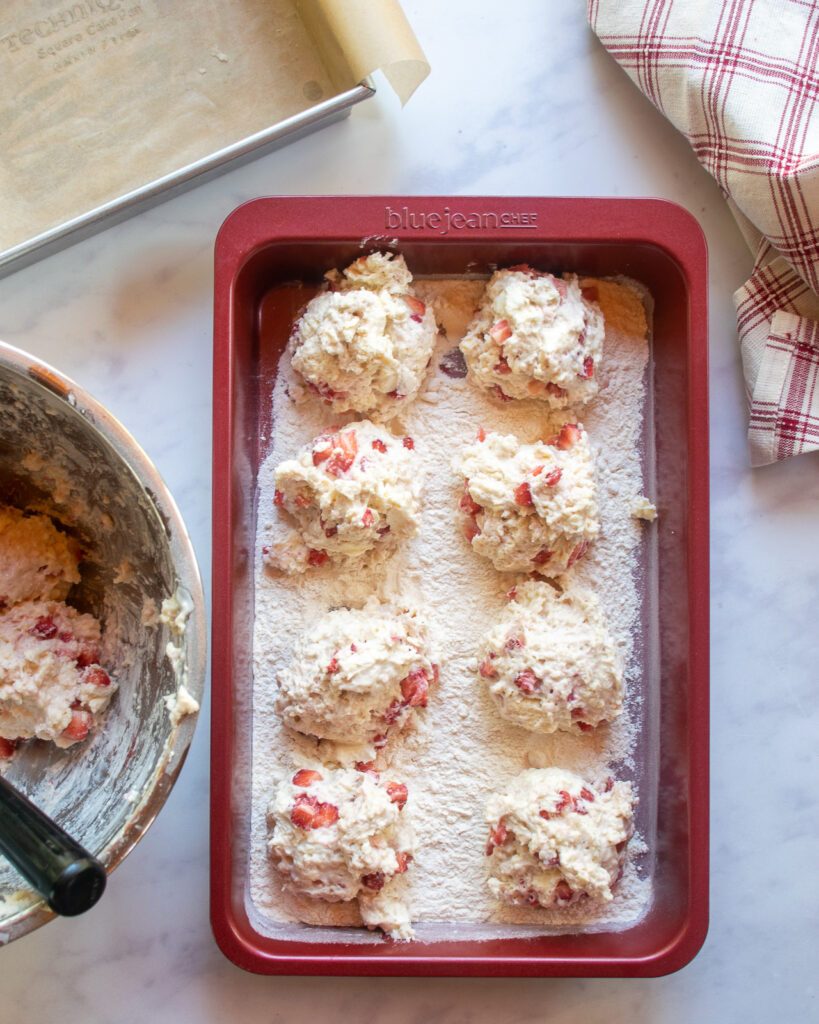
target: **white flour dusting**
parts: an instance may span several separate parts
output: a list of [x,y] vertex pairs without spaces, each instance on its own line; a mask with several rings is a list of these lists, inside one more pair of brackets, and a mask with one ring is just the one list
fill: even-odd
[[[288,529],[273,507],[274,467],[331,423],[343,419],[314,404],[295,407],[287,395],[284,362],[272,396],[275,433],[259,476],[254,648],[252,811],[248,907],[257,928],[279,937],[305,937],[302,922],[330,927],[312,929],[311,940],[339,940],[338,927],[361,924],[356,905],[328,905],[285,893],[266,855],[265,811],[277,772],[316,760],[316,744],[284,730],[274,710],[275,674],[286,665],[298,634],[331,606],[361,604],[372,594],[414,600],[424,610],[441,663],[440,687],[433,691],[422,724],[395,743],[390,775],[408,784],[419,849],[407,880],[418,939],[483,938],[626,928],[642,917],[650,905],[653,862],[654,780],[643,769],[651,747],[644,700],[650,680],[640,634],[645,630],[644,552],[651,527],[632,518],[634,498],[651,490],[643,478],[642,461],[647,345],[641,292],[625,283],[598,282],[607,327],[598,398],[579,417],[588,430],[596,453],[602,535],[573,573],[597,592],[626,665],[625,711],[617,721],[586,735],[533,735],[502,720],[473,667],[477,645],[504,606],[506,593],[519,577],[500,573],[473,552],[462,535],[458,504],[463,484],[451,467],[453,452],[474,439],[478,427],[517,435],[524,442],[548,436],[567,416],[551,415],[537,402],[497,403],[466,381],[442,374],[438,361],[462,336],[483,288],[483,279],[415,280],[417,295],[433,306],[447,336],[440,335],[425,390],[392,430],[412,436],[426,471],[420,534],[387,563],[354,577],[319,568],[297,578],[273,577],[262,569],[260,549]],[[567,768],[596,781],[610,772],[633,781],[641,801],[627,867],[613,902],[602,909],[576,906],[561,911],[506,907],[495,902],[485,885],[485,800],[524,768],[550,765]],[[344,941],[379,941],[367,932],[344,930]]]

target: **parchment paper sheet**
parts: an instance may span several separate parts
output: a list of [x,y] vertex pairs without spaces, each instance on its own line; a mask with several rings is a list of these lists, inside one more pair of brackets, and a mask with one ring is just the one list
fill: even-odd
[[404,101],[429,70],[397,1],[380,0],[184,0],[2,0],[0,14],[0,252],[350,88],[381,66]]

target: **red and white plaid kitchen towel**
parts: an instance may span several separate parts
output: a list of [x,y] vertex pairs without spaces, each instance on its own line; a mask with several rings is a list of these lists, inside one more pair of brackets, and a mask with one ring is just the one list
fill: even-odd
[[664,115],[687,137],[696,155],[720,185],[756,258],[752,276],[735,294],[739,338],[750,407],[749,438],[752,464],[758,466],[819,448],[819,102],[819,0],[588,0],[588,20],[605,47]]

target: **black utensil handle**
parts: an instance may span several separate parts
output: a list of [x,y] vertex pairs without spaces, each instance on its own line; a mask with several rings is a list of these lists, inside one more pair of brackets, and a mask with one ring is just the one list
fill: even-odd
[[103,893],[106,882],[106,873],[103,865],[0,775],[0,850],[37,891],[41,894],[56,913],[67,916],[78,915],[91,908]]

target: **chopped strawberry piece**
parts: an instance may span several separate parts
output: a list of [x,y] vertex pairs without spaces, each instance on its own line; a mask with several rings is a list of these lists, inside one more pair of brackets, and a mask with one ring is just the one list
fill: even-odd
[[599,293],[596,285],[588,285],[581,288],[581,291],[583,299],[589,302],[597,302],[599,298]]
[[463,530],[464,535],[467,541],[471,543],[473,539],[481,533],[481,529],[477,522],[476,518],[472,515],[464,525]]
[[319,802],[315,797],[305,794],[301,794],[296,799],[290,813],[291,822],[298,827],[305,829],[311,828]]
[[507,600],[515,600],[517,593],[517,589],[514,585],[506,594]]
[[530,694],[541,688],[542,683],[531,668],[526,668],[516,676],[514,683],[523,693]]
[[276,488],[274,495],[274,505],[277,507],[284,507],[284,495],[282,491]]
[[587,787],[583,787],[580,792],[580,796],[587,802],[594,802],[595,798],[594,794]]
[[488,332],[491,339],[494,343],[500,346],[513,334],[507,319],[502,319],[497,321],[490,327]]
[[264,557],[270,553],[270,547],[266,545],[262,546],[261,551],[261,552]]
[[402,713],[406,706],[404,702],[396,698],[390,704],[385,711],[382,719],[389,725],[393,724]]
[[83,675],[83,682],[99,687],[106,687],[110,686],[111,681],[107,672],[97,664],[86,669]]
[[359,761],[354,764],[355,769],[363,773],[372,772],[374,768],[375,761]]
[[386,790],[391,802],[397,804],[400,810],[405,806],[408,796],[408,791],[405,784],[394,782],[389,782],[386,787]]
[[304,508],[311,506],[311,500],[308,495],[298,494],[295,498],[295,503],[297,507]]
[[308,563],[313,566],[319,566],[327,562],[329,556],[327,552],[319,549],[310,549],[308,555]]
[[555,807],[555,813],[561,813],[566,809],[572,807],[574,802],[572,796],[568,791],[563,790],[559,792],[559,799]]
[[386,525],[379,528],[377,531],[378,536],[383,536],[387,534],[392,530],[389,524]]
[[557,398],[564,398],[568,395],[568,391],[564,388],[551,381],[550,381],[545,384],[545,388],[548,393]]
[[576,545],[570,555],[567,564],[567,568],[572,567],[587,551],[589,547],[589,542],[585,540]]
[[85,668],[98,663],[100,658],[100,651],[95,647],[85,646],[80,652],[75,660],[78,667]]
[[317,771],[309,769],[301,769],[296,772],[292,778],[292,784],[299,787],[307,788],[315,782],[322,780],[323,776]]
[[483,511],[483,506],[474,501],[468,489],[468,483],[465,486],[463,495],[458,506],[469,515],[477,515],[478,513]]
[[577,725],[581,732],[587,732],[592,731],[593,727],[591,724],[581,721],[577,721]]
[[9,759],[13,756],[16,748],[16,741],[1,737],[0,738],[0,760]]
[[590,356],[585,356],[583,363],[583,368],[579,375],[582,379],[591,379],[594,374],[594,359]]
[[532,558],[533,563],[540,565],[545,565],[553,557],[553,552],[544,548]]
[[554,276],[553,283],[560,297],[561,301],[566,298],[568,291],[568,287],[566,282],[560,278]]
[[334,824],[338,819],[338,808],[331,804],[318,801],[315,797],[307,794],[300,794],[296,799],[290,814],[291,821],[298,827],[305,829],[314,829]]
[[517,505],[524,507],[531,506],[534,504],[530,488],[528,482],[522,482],[515,490],[514,495],[514,499]]
[[547,486],[553,487],[557,485],[562,477],[562,467],[555,467],[544,477],[544,481]]
[[554,443],[556,447],[562,450],[568,450],[581,439],[581,430],[577,424],[567,423],[562,426]]
[[605,781],[604,786],[604,792],[609,792],[613,789],[614,785],[614,781],[613,777],[609,776]]
[[333,435],[330,440],[332,451],[325,468],[327,473],[332,476],[338,477],[351,468],[354,462],[358,449],[355,431],[349,430]]
[[494,667],[493,662],[497,655],[493,652],[489,652],[482,661],[479,667],[479,674],[484,678],[496,678],[498,674],[496,669]]
[[93,720],[92,715],[87,710],[72,710],[71,720],[68,725],[63,731],[62,735],[67,738],[76,741],[84,740],[88,734]]
[[367,888],[373,891],[379,891],[382,889],[385,882],[385,877],[383,872],[380,871],[362,876],[361,883]]
[[439,364],[439,369],[447,376],[453,379],[462,379],[466,377],[468,372],[464,357],[459,347],[456,346],[442,355]]
[[513,401],[512,397],[506,394],[498,384],[492,386],[490,390],[495,396],[502,401],[506,402]]
[[328,527],[324,529],[324,533],[326,537],[331,538],[338,534],[338,526],[331,526],[333,527]]
[[375,521],[375,516],[373,512],[370,508],[366,508],[362,515],[362,519],[361,521],[363,526],[368,527],[372,525]]
[[405,448],[409,450],[414,450],[415,445],[412,437],[407,436],[403,438],[402,443]]
[[310,828],[315,814],[315,810],[319,802],[315,797],[304,794],[300,794],[296,799],[290,813],[291,822],[295,825],[300,828],[306,829]]
[[71,642],[74,638],[74,634],[69,631],[63,631],[58,634],[58,639],[63,643],[67,643]]
[[483,443],[486,439],[486,432],[484,428],[480,427],[477,432],[476,437],[477,441]]
[[49,616],[43,616],[38,618],[32,627],[28,630],[29,634],[41,640],[46,640],[54,638],[57,634],[58,628],[53,619]]
[[427,707],[429,683],[428,675],[424,669],[415,669],[401,681],[401,691],[404,699],[410,707]]
[[307,381],[308,388],[321,398],[325,404],[330,405],[333,399],[346,397],[347,392],[341,391],[336,391],[323,381],[317,384]]
[[565,880],[561,879],[556,885],[554,889],[554,897],[556,901],[562,902],[571,900],[573,895],[573,891]]
[[387,741],[387,736],[384,734],[378,734],[373,739],[373,744],[376,749],[381,749],[386,745]]
[[333,451],[332,442],[330,441],[322,448],[314,450],[312,454],[312,459],[314,466],[318,466],[323,462],[329,459]]
[[502,845],[506,840],[508,836],[508,830],[503,820],[501,819],[496,827],[493,831],[492,836],[495,845]]
[[421,322],[426,310],[426,306],[422,301],[411,295],[405,294],[401,296],[410,310],[410,318],[416,322]]
[[350,650],[352,653],[356,653],[358,649],[357,645],[355,643],[351,643],[350,646]]
[[532,473],[533,476],[538,476],[542,473],[544,468],[545,468],[543,464],[536,466]]
[[505,648],[508,650],[520,649],[526,646],[525,635],[521,632],[510,634],[505,641]]
[[382,453],[386,453],[387,447],[385,443],[380,439],[377,438],[372,441],[372,447],[373,449]]
[[486,856],[492,855],[494,848],[503,844],[508,837],[509,833],[503,819],[500,819],[496,826],[490,830],[489,836],[486,847]]
[[396,874],[401,874],[406,872],[409,864],[412,862],[413,858],[412,854],[402,851],[395,851],[395,853],[397,864]]
[[[585,713],[584,707],[577,707],[572,709],[571,716],[573,719],[582,718]],[[568,702],[571,703],[576,700],[575,692],[573,688],[568,697]]]
[[493,367],[494,372],[504,375],[512,372],[511,368],[508,363],[505,357],[501,357],[497,363]]

